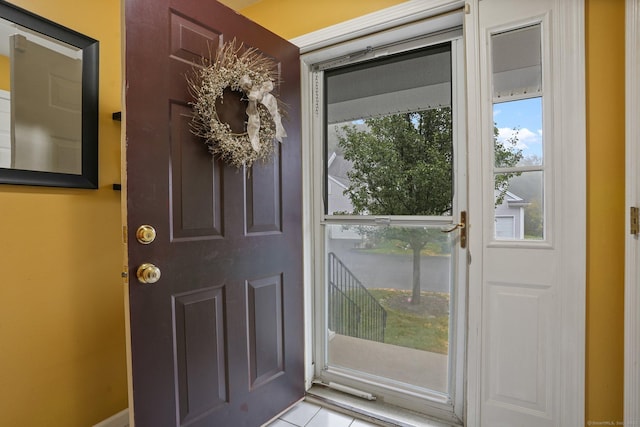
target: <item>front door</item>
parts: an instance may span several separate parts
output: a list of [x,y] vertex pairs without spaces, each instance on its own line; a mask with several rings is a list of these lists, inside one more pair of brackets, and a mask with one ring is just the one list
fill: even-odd
[[[210,0],[125,0],[125,81],[126,205],[129,306],[133,413],[136,426],[259,426],[303,396],[303,316],[300,139],[299,49],[218,3]],[[214,56],[218,47],[234,38],[276,61],[281,83],[274,91],[289,108],[284,124],[288,137],[275,147],[273,158],[268,163],[256,162],[250,171],[236,169],[211,156],[202,140],[190,133],[191,100],[185,77],[202,63],[202,57]],[[142,264],[153,264],[161,274],[156,284],[141,283],[135,275]],[[155,228],[156,238],[146,245],[137,240],[137,231],[145,224]]]

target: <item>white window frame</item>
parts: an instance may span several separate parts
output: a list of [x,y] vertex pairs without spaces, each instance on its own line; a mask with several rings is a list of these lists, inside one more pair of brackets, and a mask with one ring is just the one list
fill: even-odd
[[[541,33],[541,76],[542,88],[539,92],[511,97],[504,97],[498,101],[493,95],[493,81],[488,82],[491,89],[492,108],[499,103],[528,99],[541,98],[543,156],[541,165],[530,166],[496,167],[493,158],[494,152],[487,153],[492,159],[490,164],[494,164],[492,178],[494,182],[496,174],[519,172],[541,172],[543,177],[542,192],[543,239],[539,240],[526,240],[518,236],[511,239],[496,238],[495,227],[487,232],[494,237],[490,245],[494,247],[533,247],[544,248],[553,246],[553,215],[549,215],[550,201],[554,200],[553,191],[553,151],[554,153],[553,140],[548,129],[553,128],[553,120],[551,96],[545,95],[551,92],[549,88],[551,84],[551,65],[549,59],[551,55],[550,42],[548,35],[550,26],[549,15],[522,21],[515,21],[507,25],[491,28],[487,34],[488,52],[492,54],[492,46],[491,39],[493,35],[538,25]],[[495,190],[493,185],[485,185],[486,197]],[[496,212],[488,204],[486,209]],[[491,58],[487,58],[487,63],[492,64]],[[493,75],[492,65],[488,66]],[[487,225],[496,225],[487,221]],[[491,216],[489,210],[486,215]],[[494,132],[491,127],[490,132]]]

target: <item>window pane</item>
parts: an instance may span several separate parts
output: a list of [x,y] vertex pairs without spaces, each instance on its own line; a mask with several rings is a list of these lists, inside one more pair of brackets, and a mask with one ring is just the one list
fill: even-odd
[[494,98],[530,94],[541,92],[542,88],[541,57],[541,29],[539,24],[533,26],[497,34],[491,35]]
[[542,240],[544,236],[543,183],[543,172],[539,171],[525,172],[495,175],[495,239],[500,240]]
[[493,106],[494,131],[495,167],[531,166],[543,164],[543,144],[542,97],[498,103]]
[[367,119],[361,122],[334,126],[328,134],[327,169],[326,183],[328,214],[395,215],[450,215],[452,206],[453,168],[452,124],[450,107]]
[[325,72],[327,106],[325,199],[327,214],[392,215],[450,215],[452,206],[453,160],[451,93],[451,45],[446,44],[410,53]]
[[450,337],[449,333],[454,259],[455,253],[452,249],[457,233],[442,233],[440,227],[364,226],[327,225],[326,229],[327,267],[326,297],[328,366],[338,367],[438,392],[448,392],[448,376]]

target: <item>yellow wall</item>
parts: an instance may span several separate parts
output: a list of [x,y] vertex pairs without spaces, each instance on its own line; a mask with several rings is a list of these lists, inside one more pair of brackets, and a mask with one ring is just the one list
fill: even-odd
[[316,0],[312,1],[288,0],[262,0],[253,5],[241,10],[242,14],[284,38],[289,39],[304,34],[341,22],[385,8],[401,3],[405,0]]
[[587,93],[587,184],[588,194],[587,219],[588,223],[587,238],[587,322],[586,421],[610,421],[617,422],[623,419],[624,290],[624,246],[625,164],[624,160],[625,138],[625,50],[625,19],[624,0],[588,0],[586,17]]
[[9,57],[4,55],[0,55],[0,89],[10,91],[10,70]]
[[112,190],[111,185],[120,181],[120,124],[111,120],[111,113],[120,110],[121,79],[120,74],[120,0],[11,0],[15,4],[100,40],[100,190],[76,190],[0,185],[0,345],[0,426],[89,426],[125,408],[127,401],[122,285],[120,277],[122,253],[120,241],[120,193]]

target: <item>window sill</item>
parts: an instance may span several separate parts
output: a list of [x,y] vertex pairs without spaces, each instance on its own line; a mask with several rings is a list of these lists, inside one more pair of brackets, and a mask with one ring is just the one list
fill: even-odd
[[429,427],[459,427],[459,424],[453,424],[429,418],[425,415],[406,410],[380,401],[369,401],[355,397],[317,385],[313,385],[307,392],[306,400],[331,409],[352,414],[355,413],[358,417],[384,426]]

